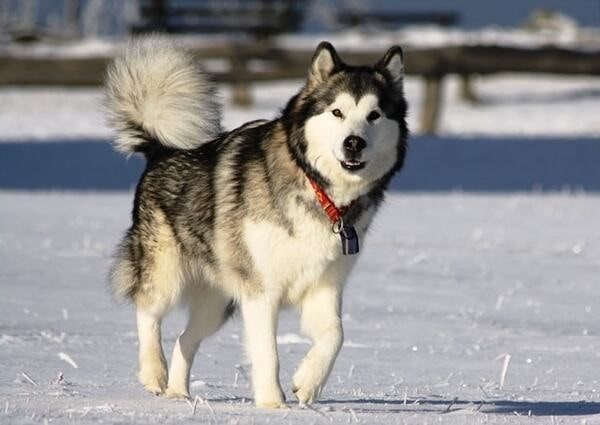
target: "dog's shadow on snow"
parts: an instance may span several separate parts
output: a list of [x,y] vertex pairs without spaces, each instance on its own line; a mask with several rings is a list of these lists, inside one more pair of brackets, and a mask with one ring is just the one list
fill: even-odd
[[[391,183],[391,190],[412,191],[449,191],[457,189],[468,191],[529,191],[533,189],[556,191],[567,188],[600,192],[600,144],[597,139],[563,138],[492,138],[426,137],[420,136],[411,138],[405,169]],[[144,160],[135,154],[128,160],[113,150],[107,140],[55,141],[31,142],[0,142],[0,189],[41,190],[128,190],[135,186],[144,166]]]
[[600,402],[576,401],[525,401],[503,400],[481,400],[441,399],[397,400],[360,398],[356,399],[336,400],[332,399],[322,400],[319,404],[332,406],[337,411],[336,407],[345,405],[357,413],[416,413],[420,412],[446,414],[457,412],[472,413],[478,412],[486,414],[503,414],[525,416],[568,416],[593,415],[600,414]]
[[[351,411],[355,413],[370,414],[432,413],[443,414],[471,414],[475,413],[526,416],[580,416],[600,414],[600,402],[580,401],[521,401],[497,399],[479,400],[435,398],[403,399],[351,398],[347,399],[323,399],[313,406],[313,410],[324,412]],[[229,396],[225,397],[217,396],[213,397],[205,397],[205,400],[214,403],[226,402],[230,407],[232,402],[248,403],[248,399],[244,397]],[[294,408],[294,402],[288,400],[290,407]]]

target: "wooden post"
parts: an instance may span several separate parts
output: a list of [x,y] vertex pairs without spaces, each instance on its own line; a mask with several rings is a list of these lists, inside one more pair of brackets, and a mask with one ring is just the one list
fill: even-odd
[[232,72],[233,80],[232,89],[233,103],[238,106],[249,107],[252,103],[252,98],[249,86],[246,81],[240,81],[236,79],[236,75],[243,75],[247,74],[246,59],[240,56],[234,55],[232,59]]
[[424,102],[421,120],[421,132],[428,134],[434,134],[438,131],[439,118],[441,106],[442,88],[443,76],[439,75],[429,75],[425,77],[425,85]]
[[481,102],[477,95],[473,86],[472,78],[470,74],[465,74],[460,76],[460,95],[461,99],[467,102],[473,104],[477,104]]

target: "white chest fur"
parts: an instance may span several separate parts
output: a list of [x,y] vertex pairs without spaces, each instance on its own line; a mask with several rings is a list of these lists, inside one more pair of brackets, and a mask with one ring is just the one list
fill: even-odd
[[[342,252],[340,236],[332,232],[330,228],[306,212],[297,209],[287,216],[292,220],[292,229],[267,221],[255,221],[248,219],[244,222],[243,228],[245,241],[256,270],[261,276],[267,290],[280,292],[284,300],[291,304],[296,304],[308,286],[319,283],[341,284],[358,256],[343,256]],[[325,278],[329,282],[322,282]]]

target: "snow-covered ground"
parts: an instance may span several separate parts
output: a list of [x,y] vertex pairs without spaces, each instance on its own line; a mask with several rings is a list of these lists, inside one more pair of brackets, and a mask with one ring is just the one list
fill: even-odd
[[[483,423],[598,423],[600,419],[600,330],[598,296],[600,261],[600,198],[592,196],[538,195],[392,194],[377,221],[346,291],[344,313],[346,342],[321,401],[310,410],[294,406],[288,411],[260,411],[252,408],[239,318],[233,319],[221,332],[201,347],[193,369],[192,395],[199,397],[195,412],[190,405],[145,394],[135,378],[136,340],[132,308],[112,303],[105,282],[110,253],[129,221],[132,193],[105,194],[21,193],[1,192],[0,201],[0,424],[42,423],[275,423],[294,424],[317,423],[437,423],[460,424]],[[296,315],[285,314],[279,330],[282,382],[289,400],[292,372],[309,345],[298,333]],[[164,338],[170,350],[183,322],[180,314],[167,321]]]
[[[139,172],[141,161],[126,162],[111,152],[106,141],[111,137],[100,112],[100,90],[91,89],[0,88],[0,423],[303,423],[460,423],[600,423],[600,331],[598,289],[600,282],[600,167],[599,78],[508,75],[476,79],[475,84],[482,103],[473,107],[457,98],[458,82],[451,78],[445,92],[440,139],[414,137],[405,172],[393,183],[394,188],[437,192],[392,192],[366,244],[364,254],[350,279],[344,309],[346,342],[321,403],[310,409],[267,412],[252,409],[239,318],[200,348],[193,371],[192,394],[199,397],[196,407],[144,394],[135,379],[136,339],[132,309],[114,304],[105,285],[111,252],[129,221],[132,198],[130,191],[108,193],[40,191],[49,188],[128,188]],[[251,119],[273,117],[299,86],[299,81],[253,85],[254,106],[247,110],[229,105],[229,88],[223,87],[225,128],[232,128]],[[287,313],[281,323],[279,339],[283,382],[289,400],[292,372],[309,345],[298,332],[295,315]],[[422,83],[411,76],[406,85],[410,108],[409,124],[418,136]],[[183,322],[177,313],[166,323],[165,342],[170,350]],[[536,188],[557,190],[565,186],[572,190],[561,193],[522,192]],[[8,187],[34,189],[38,192],[4,190]],[[111,184],[98,187],[94,178]],[[452,192],[456,187],[477,193]]]

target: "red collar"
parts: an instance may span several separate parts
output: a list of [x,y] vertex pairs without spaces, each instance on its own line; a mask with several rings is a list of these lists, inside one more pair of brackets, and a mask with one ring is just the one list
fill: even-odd
[[349,209],[356,205],[357,200],[353,200],[349,205],[342,207],[338,208],[331,199],[326,193],[323,188],[321,188],[317,182],[307,175],[306,176],[314,190],[317,198],[324,210],[330,220],[334,225],[343,222],[342,218]]

